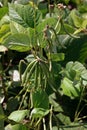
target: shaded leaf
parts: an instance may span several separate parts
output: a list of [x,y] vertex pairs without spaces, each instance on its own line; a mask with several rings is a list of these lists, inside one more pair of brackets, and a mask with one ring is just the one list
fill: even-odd
[[4,122],[3,117],[4,119],[4,114],[1,104],[0,105],[0,130],[4,130]]
[[48,109],[49,107],[49,101],[48,96],[45,91],[41,90],[39,90],[33,93],[32,94],[32,99],[34,108],[39,108]]

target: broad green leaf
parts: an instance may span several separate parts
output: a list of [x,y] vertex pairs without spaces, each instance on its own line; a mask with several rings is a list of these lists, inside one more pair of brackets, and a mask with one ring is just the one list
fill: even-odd
[[80,85],[82,84],[79,83],[75,85],[74,84],[72,81],[65,77],[62,81],[61,83],[61,87],[63,91],[63,94],[68,96],[72,98],[79,97],[81,92]]
[[19,124],[15,125],[13,125],[12,128],[12,130],[28,130],[28,129],[25,125]]
[[17,33],[19,34],[14,34],[9,36],[8,38],[3,41],[3,46],[4,44],[7,48],[21,52],[29,51],[31,47],[30,44],[30,40],[28,35],[27,34],[19,33],[21,34]]
[[44,32],[43,32],[47,25],[50,27],[54,27],[53,28],[56,26],[57,20],[54,18],[48,18],[44,19],[36,28],[37,32],[37,37],[39,46],[43,48],[44,47],[46,47],[48,43],[47,42],[47,41],[44,37]]
[[0,8],[0,21],[1,19],[4,15],[8,13],[8,7],[4,7]]
[[41,118],[45,116],[49,113],[49,110],[48,110],[41,108],[34,108],[31,112],[31,117],[37,118]]
[[21,122],[25,117],[26,116],[30,115],[29,114],[29,110],[15,110],[17,111],[13,111],[8,117],[8,119],[12,120],[16,122]]
[[83,81],[83,85],[87,85],[87,69],[83,66],[84,65],[79,62],[68,62],[66,65],[66,69],[65,69],[60,73],[64,74],[62,75],[68,78],[72,81],[74,82],[72,83],[77,83],[78,85],[79,81],[81,84],[81,79]]
[[[67,31],[71,34],[73,34],[76,29],[72,26],[70,24],[64,23],[64,26]],[[59,33],[61,34],[65,34],[66,36],[66,33],[63,27],[62,26],[61,24],[61,29]],[[63,40],[63,39],[62,38],[62,40]]]
[[61,113],[60,113],[56,115],[58,119],[59,119],[61,123],[65,125],[69,125],[71,123],[70,119],[71,118]]
[[87,25],[87,19],[83,21],[82,24],[83,29],[86,29]]
[[0,130],[4,130],[4,122],[3,117],[4,119],[4,114],[1,104],[0,105]]
[[24,125],[20,124],[12,125],[10,124],[6,126],[5,129],[6,130],[28,130],[28,128]]
[[[64,60],[64,53],[51,53],[51,57],[52,61],[60,61]],[[49,58],[49,55],[48,56]]]
[[87,37],[84,33],[80,38],[72,38],[69,36],[65,35],[65,38],[63,34],[63,36],[61,36],[61,41],[64,46],[65,44],[66,49],[61,48],[63,49],[61,49],[62,52],[64,49],[65,54],[64,64],[65,63],[67,63],[69,61],[81,61],[79,62],[84,63],[86,61],[87,55]]
[[48,96],[45,91],[41,90],[37,90],[36,92],[32,93],[32,99],[34,108],[39,108],[48,109],[49,107],[49,101]]
[[81,27],[82,25],[83,20],[82,17],[80,17],[78,12],[74,9],[74,10],[71,11],[70,15],[72,19],[75,26],[77,27]]
[[57,19],[52,17],[51,18],[47,18],[42,21],[37,27],[37,31],[39,32],[43,32],[43,31],[46,27],[48,24],[50,28],[51,25],[53,28],[54,28],[57,22]]
[[40,11],[37,9],[36,9],[29,5],[25,5],[15,4],[9,4],[9,15],[11,19],[12,20],[18,23],[24,27],[29,27],[33,28],[38,25],[41,20],[42,16]]
[[10,19],[8,15],[5,15],[0,21],[0,27],[4,24],[9,24],[10,23]]
[[19,24],[13,21],[11,21],[10,24],[11,33],[13,34],[18,33],[22,33],[27,34],[29,29],[30,28],[25,28]]
[[9,24],[5,24],[1,26],[0,31],[0,42],[2,38],[7,35],[7,33],[11,32],[10,31],[10,27]]
[[9,31],[10,31],[10,27],[9,24],[5,24],[1,26],[0,31],[0,37]]

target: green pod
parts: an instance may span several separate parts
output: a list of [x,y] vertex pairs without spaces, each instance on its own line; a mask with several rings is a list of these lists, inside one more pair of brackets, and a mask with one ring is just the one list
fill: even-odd
[[38,86],[38,82],[39,70],[39,64],[37,62],[37,65],[35,67],[35,81],[34,79],[35,88],[39,87]]
[[36,64],[39,62],[36,60],[31,67],[28,72],[26,76],[25,83],[26,84],[27,84],[29,80],[33,73],[33,69],[34,71]]
[[28,65],[23,75],[23,79],[22,82],[24,85],[26,78],[27,74],[31,69],[33,65],[37,60],[36,58],[35,60],[34,60],[28,64]]
[[41,62],[40,65],[43,72],[46,77],[49,77],[49,72],[50,74],[49,70],[49,66],[48,68],[47,64]]

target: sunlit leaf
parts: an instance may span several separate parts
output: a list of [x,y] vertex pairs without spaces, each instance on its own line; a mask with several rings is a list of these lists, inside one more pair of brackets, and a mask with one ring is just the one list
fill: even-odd
[[6,14],[8,13],[8,7],[2,7],[4,8],[0,8],[0,19]]
[[6,130],[28,130],[28,128],[24,125],[20,124],[12,125],[10,124],[6,126],[5,129]]
[[29,41],[30,43],[30,40],[27,34],[19,33],[21,34],[14,34],[9,36],[8,38],[3,41],[3,43],[7,48],[18,51],[23,52],[30,50],[31,47]]
[[34,108],[31,112],[31,117],[37,118],[41,118],[45,116],[49,113],[49,110],[48,110],[41,108]]
[[29,110],[18,110],[13,112],[8,116],[8,119],[18,122],[22,121],[26,115],[27,117],[29,113]]
[[38,25],[40,21],[42,16],[41,17],[41,12],[37,9],[36,9],[29,5],[25,5],[15,4],[15,5],[13,4],[9,4],[9,13],[11,20],[12,20],[18,23],[24,27],[32,27],[33,28]]
[[63,91],[64,95],[66,95],[72,98],[73,96],[73,98],[81,96],[80,95],[81,90],[80,87],[80,83],[76,84],[78,85],[74,85],[74,83],[70,80],[68,78],[64,78],[61,83],[61,87]]
[[[60,61],[64,60],[64,53],[51,53],[51,57],[52,61]],[[49,58],[49,55],[48,56]]]

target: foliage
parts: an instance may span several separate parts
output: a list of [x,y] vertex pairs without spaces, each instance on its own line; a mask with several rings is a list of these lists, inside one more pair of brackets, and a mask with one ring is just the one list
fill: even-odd
[[87,98],[86,100],[87,94],[87,62],[86,64],[87,56],[87,21],[87,10],[86,8],[87,4],[86,0],[82,1],[80,0],[76,1],[72,0],[62,0],[63,4],[56,0],[54,1],[39,1],[21,0],[15,1],[13,0],[7,1],[3,0],[5,1],[1,1],[0,16],[0,128],[3,130],[37,130],[42,130],[55,130],[78,129],[80,128],[85,130],[87,127],[86,120],[87,122]]

